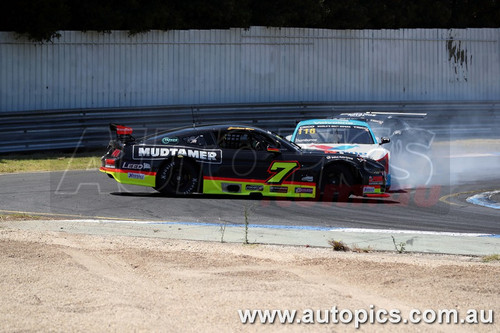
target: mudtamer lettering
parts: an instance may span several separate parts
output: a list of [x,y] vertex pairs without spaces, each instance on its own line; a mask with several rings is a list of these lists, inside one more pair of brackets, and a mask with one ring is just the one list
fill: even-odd
[[134,146],[133,153],[133,160],[152,159],[162,159],[170,157],[188,157],[196,159],[198,161],[208,163],[221,163],[222,159],[222,151],[219,149],[194,149],[179,147],[173,147],[175,146],[167,147],[143,146]]

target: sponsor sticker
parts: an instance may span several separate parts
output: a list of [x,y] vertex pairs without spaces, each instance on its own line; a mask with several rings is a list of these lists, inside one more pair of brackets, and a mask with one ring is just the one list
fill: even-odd
[[363,192],[366,193],[374,193],[375,191],[375,187],[367,186],[366,185],[363,189]]
[[308,188],[296,187],[295,189],[295,193],[303,193],[312,194],[313,192],[313,188]]
[[137,160],[144,159],[148,159],[155,160],[164,159],[168,157],[177,157],[179,156],[192,158],[200,162],[207,163],[213,163],[220,164],[222,161],[222,150],[218,149],[201,149],[171,146],[172,147],[139,145],[133,145],[133,159]]
[[364,194],[377,193],[382,193],[380,186],[364,186],[363,188],[363,192]]
[[330,155],[325,158],[330,159],[337,159],[350,160],[354,160],[354,158],[349,156],[341,155],[340,155],[341,154],[343,154],[343,152],[339,152],[341,153],[339,155],[331,155]]
[[179,142],[179,139],[176,137],[172,138],[168,137],[163,137],[162,140],[161,140],[163,144],[170,144],[174,143],[175,144]]
[[270,188],[270,192],[279,193],[286,193],[288,192],[288,188],[287,187],[279,186],[271,186]]
[[228,127],[228,130],[249,130],[253,131],[255,129],[248,127]]
[[145,175],[144,174],[134,173],[130,173],[130,172],[127,174],[129,179],[136,179],[143,180],[145,179]]
[[262,191],[264,190],[264,186],[262,185],[246,185],[245,188],[247,191]]
[[313,182],[314,180],[313,176],[303,176],[301,180],[305,182]]
[[369,184],[372,185],[383,185],[383,177],[381,176],[370,176],[369,179]]
[[122,166],[123,169],[143,170],[147,170],[151,169],[151,165],[148,163],[132,163],[124,162]]

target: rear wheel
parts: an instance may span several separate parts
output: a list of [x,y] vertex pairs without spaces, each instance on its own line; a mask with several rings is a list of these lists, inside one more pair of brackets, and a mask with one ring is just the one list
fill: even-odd
[[169,161],[162,166],[157,174],[156,185],[155,189],[164,194],[173,195],[177,194],[186,195],[196,192],[199,188],[200,181],[198,169],[194,163],[183,158],[181,159],[173,159]]
[[323,189],[323,201],[347,201],[352,191],[354,184],[354,177],[351,171],[347,167],[340,165],[337,165],[326,168],[323,174],[322,191]]

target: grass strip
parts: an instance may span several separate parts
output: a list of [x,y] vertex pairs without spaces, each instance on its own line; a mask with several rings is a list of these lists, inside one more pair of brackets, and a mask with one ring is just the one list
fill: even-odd
[[12,214],[0,214],[0,222],[6,221],[23,220],[34,220],[47,219],[46,217],[21,213],[14,213]]
[[48,153],[20,154],[12,154],[0,156],[0,173],[34,172],[43,171],[85,170],[100,168],[100,159],[103,152],[87,152],[75,154],[71,153],[64,153],[50,152]]
[[494,255],[484,256],[482,259],[483,262],[493,262],[500,261],[500,254],[492,254]]

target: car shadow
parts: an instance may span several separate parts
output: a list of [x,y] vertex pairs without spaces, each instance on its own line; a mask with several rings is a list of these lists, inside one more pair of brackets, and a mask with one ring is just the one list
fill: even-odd
[[408,191],[404,189],[399,189],[397,190],[391,190],[387,191],[387,193],[392,194],[397,193],[399,194],[404,193],[402,194],[407,193],[408,193]]
[[[327,202],[322,200],[303,198],[296,198],[264,197],[260,195],[240,196],[235,195],[213,194],[202,194],[180,195],[168,195],[157,192],[111,192],[110,194],[115,196],[132,197],[162,198],[188,199],[189,200],[211,199],[222,200],[241,200],[264,201],[274,201],[297,202]],[[350,197],[347,201],[343,201],[338,203],[372,204],[399,204],[400,202],[387,198],[377,198],[355,197]]]

